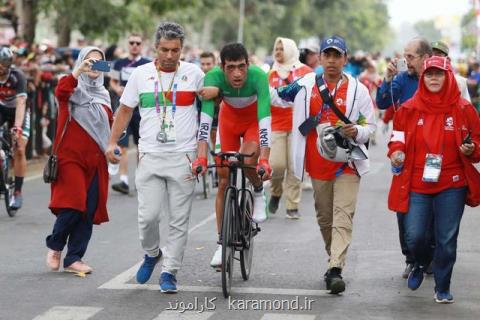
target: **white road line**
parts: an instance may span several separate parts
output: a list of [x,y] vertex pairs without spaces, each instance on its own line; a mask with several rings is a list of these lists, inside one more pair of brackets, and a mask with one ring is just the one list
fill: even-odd
[[[100,286],[99,289],[125,289],[124,285],[125,286],[130,286],[127,282],[135,276],[138,269],[143,261],[142,260],[127,270]],[[194,226],[189,229],[188,234],[190,234],[196,230],[210,221],[215,219],[215,213],[213,213],[204,219]],[[158,285],[157,288],[158,290]]]
[[215,312],[204,312],[200,313],[193,311],[186,311],[181,313],[178,311],[165,311],[161,313],[155,318],[152,320],[206,320],[211,317],[214,313]]
[[216,219],[216,215],[215,212],[213,213],[205,219],[201,221],[201,222],[189,229],[188,234],[190,234],[199,228],[203,226],[209,222]]
[[381,162],[374,162],[372,163],[371,163],[369,172],[366,174],[370,175],[374,175],[378,173],[384,169],[385,165],[385,163]]
[[[158,285],[150,284],[132,284],[127,282],[134,278],[139,267],[143,261],[140,261],[132,267],[105,283],[101,285],[98,289],[123,290],[149,290],[158,291],[159,289]],[[322,290],[299,289],[279,288],[268,288],[246,287],[236,287],[232,288],[233,293],[246,294],[264,294],[281,295],[304,296],[321,296],[328,295],[328,290]],[[222,293],[222,287],[206,286],[178,286],[179,291],[190,292],[205,292]],[[215,212],[201,221],[196,225],[189,229],[189,234],[203,226],[210,221],[215,219]]]
[[24,178],[25,183],[26,182],[35,180],[43,177],[43,174],[36,174],[38,175],[29,176]]
[[[261,294],[280,295],[303,296],[327,296],[329,291],[325,290],[301,289],[279,288],[249,287],[232,287],[233,294]],[[145,290],[158,291],[159,289],[158,285],[154,284],[132,284],[113,280],[117,279],[115,278],[99,287],[99,289],[128,290]],[[182,292],[194,292],[217,293],[222,293],[222,288],[213,286],[178,286],[178,290]],[[133,269],[133,274],[127,279],[131,279],[134,275],[137,269]]]
[[299,315],[283,314],[273,313],[269,313],[264,315],[261,319],[262,320],[314,320],[316,316],[314,315]]
[[34,318],[33,320],[86,320],[93,316],[104,308],[87,307],[67,306],[57,306],[50,309],[45,313]]

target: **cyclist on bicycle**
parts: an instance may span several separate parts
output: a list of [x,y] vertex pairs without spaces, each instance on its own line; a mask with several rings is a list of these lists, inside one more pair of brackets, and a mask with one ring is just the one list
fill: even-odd
[[26,110],[27,91],[26,90],[26,78],[22,71],[12,66],[13,60],[13,53],[7,46],[0,48],[0,126],[7,122],[12,134],[12,140],[14,148],[14,157],[15,191],[10,203],[10,207],[15,210],[21,208],[23,201],[21,193],[23,182],[27,167],[25,150],[27,145],[30,133],[30,121],[29,114]]
[[[221,152],[236,151],[247,154],[255,153],[253,157],[245,159],[245,165],[256,165],[256,170],[250,169],[244,170],[254,189],[254,204],[253,221],[259,223],[267,219],[266,203],[262,180],[270,180],[271,170],[268,159],[270,152],[271,132],[270,96],[267,74],[257,66],[249,65],[248,54],[244,46],[238,43],[225,45],[220,54],[221,67],[215,67],[204,78],[204,90],[199,133],[198,134],[198,157],[191,167],[195,175],[198,167],[202,168],[201,174],[205,173],[207,166],[208,141],[214,112],[214,97],[221,91],[223,96],[220,108],[218,125],[220,148]],[[217,232],[220,233],[223,216],[225,190],[228,184],[228,168],[218,168],[219,184],[216,202]],[[221,265],[222,247],[219,245],[210,263],[213,268]],[[261,168],[266,173],[260,178],[258,174]]]

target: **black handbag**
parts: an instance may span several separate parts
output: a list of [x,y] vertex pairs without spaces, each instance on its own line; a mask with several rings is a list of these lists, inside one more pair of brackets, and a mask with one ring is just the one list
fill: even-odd
[[68,124],[70,121],[70,117],[68,117],[63,128],[62,133],[60,137],[60,141],[58,143],[55,148],[52,149],[52,154],[49,155],[47,162],[45,165],[43,172],[43,179],[45,183],[50,183],[55,182],[58,176],[58,159],[57,152],[58,154],[58,149],[62,141],[67,128]]

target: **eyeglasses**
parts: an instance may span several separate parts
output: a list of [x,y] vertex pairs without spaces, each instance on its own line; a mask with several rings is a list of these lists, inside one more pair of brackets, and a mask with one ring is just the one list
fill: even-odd
[[408,54],[403,56],[405,57],[404,58],[409,61],[411,61],[419,57],[420,56],[416,56]]
[[129,41],[129,43],[131,46],[135,45],[139,46],[143,43],[141,42],[133,41]]

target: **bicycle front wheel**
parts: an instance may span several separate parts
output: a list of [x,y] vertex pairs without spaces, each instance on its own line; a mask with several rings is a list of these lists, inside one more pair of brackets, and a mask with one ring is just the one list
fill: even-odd
[[233,270],[234,254],[235,250],[234,243],[234,221],[236,206],[236,200],[234,192],[232,189],[227,189],[225,196],[224,208],[221,234],[222,240],[222,267],[221,271],[222,283],[222,290],[225,298],[230,297],[231,289]]
[[250,190],[242,190],[241,209],[242,228],[243,248],[240,252],[240,267],[243,280],[246,281],[248,280],[250,275],[253,257],[254,241],[253,226],[251,218],[253,214],[253,196]]
[[1,167],[1,188],[4,196],[4,200],[7,213],[10,217],[14,217],[17,211],[11,208],[10,203],[13,196],[14,190],[14,182],[13,173],[10,167],[9,162],[10,162],[8,158],[2,160]]

